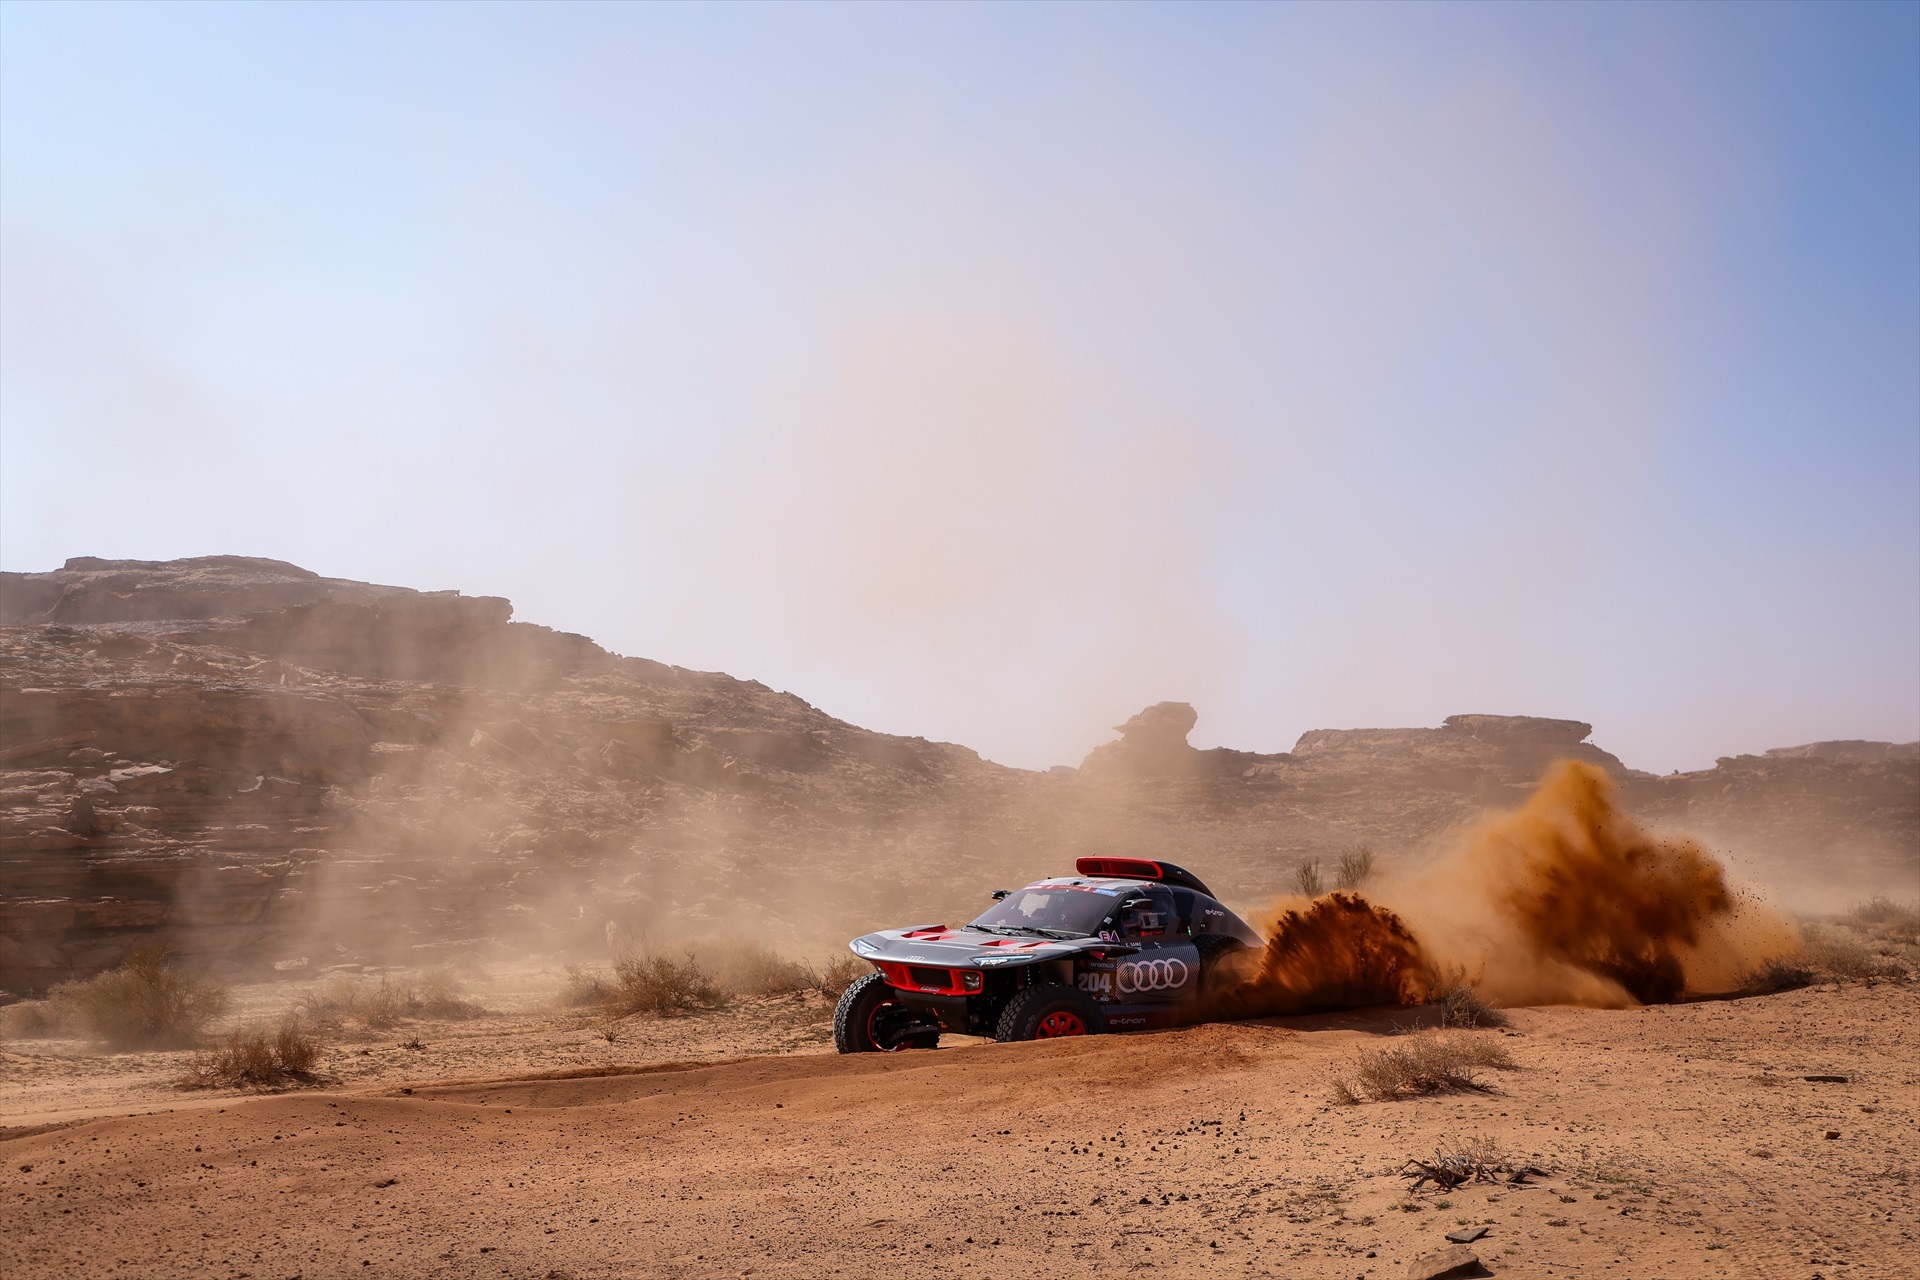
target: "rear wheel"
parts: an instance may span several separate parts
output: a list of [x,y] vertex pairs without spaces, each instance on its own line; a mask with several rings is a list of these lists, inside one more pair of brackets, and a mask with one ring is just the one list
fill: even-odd
[[1204,935],[1193,939],[1199,952],[1200,980],[1196,991],[1203,999],[1223,995],[1251,976],[1244,963],[1233,959],[1238,953],[1249,950],[1245,944],[1231,937],[1222,935]]
[[1003,1009],[996,1028],[996,1039],[1003,1042],[1098,1034],[1106,1030],[1104,1016],[1098,1005],[1078,989],[1061,985],[1050,984],[1031,987],[1016,994]]
[[907,1049],[931,1049],[938,1046],[938,1030],[928,1030],[925,1018],[902,1004],[880,973],[875,972],[860,978],[845,989],[836,1008],[834,1023],[834,1040],[839,1053],[874,1052],[896,1052]]

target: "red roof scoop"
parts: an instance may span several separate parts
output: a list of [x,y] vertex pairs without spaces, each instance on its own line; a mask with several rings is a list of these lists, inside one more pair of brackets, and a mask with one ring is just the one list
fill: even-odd
[[1076,859],[1076,872],[1085,876],[1159,881],[1187,888],[1212,897],[1210,890],[1195,874],[1165,861],[1113,856],[1089,856]]
[[1076,860],[1076,869],[1080,874],[1096,877],[1135,878],[1154,880],[1161,880],[1161,867],[1159,863],[1149,860],[1121,857],[1083,857]]

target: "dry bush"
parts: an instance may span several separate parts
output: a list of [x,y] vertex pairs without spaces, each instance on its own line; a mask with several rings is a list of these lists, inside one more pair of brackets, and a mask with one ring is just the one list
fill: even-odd
[[569,964],[560,1003],[567,1007],[608,1010],[615,1013],[666,1012],[719,1007],[734,997],[766,997],[816,991],[835,1000],[854,979],[869,971],[869,966],[850,955],[837,956],[820,964],[786,958],[759,942],[710,939],[692,943],[679,960],[648,947],[621,955],[611,971]]
[[163,949],[136,950],[121,966],[79,981],[57,985],[49,994],[45,1011],[59,1027],[72,1029],[119,1049],[183,1047],[199,1042],[208,1024],[225,1012],[230,1002],[227,986],[213,978],[176,969]]
[[1333,1083],[1334,1101],[1347,1105],[1367,1100],[1383,1101],[1444,1091],[1484,1090],[1479,1074],[1489,1068],[1506,1070],[1515,1068],[1509,1053],[1497,1040],[1470,1036],[1416,1035],[1378,1050],[1362,1052],[1349,1070],[1337,1074]]
[[1851,934],[1825,928],[1808,928],[1800,959],[1815,978],[1836,981],[1905,978],[1908,971],[1902,964],[1879,953]]
[[72,1025],[72,1009],[51,999],[22,1001],[0,1008],[0,1039],[39,1039],[56,1037],[66,1033]]
[[1805,987],[1815,979],[1812,971],[1799,956],[1774,958],[1743,974],[1737,991],[1746,995],[1763,995]]
[[369,1029],[388,1029],[406,1016],[407,993],[405,988],[394,983],[389,976],[383,974],[373,986],[355,988],[348,994],[347,1005]]
[[574,1008],[589,1008],[611,1005],[618,989],[605,971],[569,964],[565,970],[566,980],[561,1003]]
[[832,957],[818,965],[807,964],[808,985],[828,998],[837,1000],[852,983],[872,970],[872,966],[849,953]]
[[479,1016],[485,1011],[476,1003],[463,998],[450,975],[434,970],[414,980],[397,980],[384,973],[374,983],[341,974],[301,998],[301,1010],[306,1019],[318,1027],[337,1030],[353,1022],[368,1030],[387,1029],[403,1021],[423,1019],[462,1020]]
[[607,1007],[624,1014],[646,1012],[660,1015],[721,1007],[728,1000],[725,990],[690,952],[681,961],[655,952],[635,952],[620,957],[613,965],[614,991]]
[[1361,844],[1343,854],[1339,860],[1336,882],[1336,888],[1350,891],[1362,889],[1375,875],[1377,859],[1375,851],[1369,846]]
[[361,1003],[359,982],[348,976],[336,975],[302,996],[298,1002],[303,1016],[314,1025],[330,1030],[340,1029],[351,1018],[357,1016]]
[[486,1012],[478,1003],[467,998],[454,978],[445,970],[435,969],[423,973],[410,987],[407,1016],[449,1021],[470,1019],[482,1016]]
[[1489,1135],[1476,1134],[1466,1138],[1451,1136],[1443,1140],[1435,1153],[1450,1161],[1480,1165],[1491,1169],[1507,1166],[1511,1163],[1505,1150],[1496,1138]]
[[1325,890],[1324,878],[1318,859],[1310,859],[1302,862],[1295,867],[1294,878],[1296,890],[1301,897],[1318,898]]
[[[1446,1137],[1436,1146],[1430,1159],[1409,1159],[1399,1173],[1409,1179],[1409,1191],[1416,1191],[1430,1181],[1441,1193],[1450,1192],[1463,1185],[1478,1183],[1499,1183],[1503,1173],[1509,1185],[1523,1185],[1530,1176],[1547,1176],[1547,1171],[1530,1164],[1518,1163],[1509,1156],[1495,1139],[1484,1134],[1466,1138]],[[1435,1208],[1450,1208],[1450,1201],[1439,1200]]]
[[223,1043],[200,1056],[192,1067],[184,1087],[273,1089],[321,1082],[315,1070],[323,1048],[316,1035],[295,1018],[288,1017],[272,1030],[253,1028],[232,1032]]
[[1478,1028],[1495,1028],[1507,1026],[1511,1020],[1504,1012],[1485,1002],[1473,985],[1463,979],[1457,978],[1437,994],[1442,1007],[1442,1026],[1471,1029]]
[[716,982],[727,991],[741,996],[763,996],[794,993],[808,989],[812,984],[806,966],[780,956],[765,946],[753,942],[724,946],[719,962],[712,966]]
[[1920,903],[1899,903],[1883,895],[1877,895],[1868,902],[1856,905],[1842,918],[1846,924],[1877,939],[1909,946],[1920,945]]

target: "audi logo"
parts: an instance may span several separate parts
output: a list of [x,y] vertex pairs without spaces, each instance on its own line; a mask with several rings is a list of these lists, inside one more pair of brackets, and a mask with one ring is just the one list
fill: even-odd
[[1122,993],[1174,989],[1183,986],[1188,979],[1189,967],[1183,960],[1175,958],[1122,963],[1117,969],[1116,984]]

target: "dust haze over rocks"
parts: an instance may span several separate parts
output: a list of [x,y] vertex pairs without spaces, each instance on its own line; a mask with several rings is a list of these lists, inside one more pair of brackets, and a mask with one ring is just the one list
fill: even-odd
[[987,889],[1058,870],[1083,853],[1177,856],[1232,901],[1269,900],[1299,863],[1368,845],[1391,873],[1418,868],[1489,809],[1518,805],[1555,761],[1576,759],[1611,776],[1626,807],[1655,829],[1688,830],[1749,878],[1825,894],[1798,905],[1831,905],[1920,882],[1920,744],[1823,743],[1722,760],[1714,770],[1656,778],[1588,743],[1591,726],[1575,720],[1458,714],[1437,728],[1310,731],[1286,754],[1193,749],[1194,708],[1179,702],[1147,707],[1075,768],[1033,772],[993,765],[965,747],[870,732],[757,682],[610,654],[587,638],[513,620],[509,601],[330,579],[279,561],[219,555],[164,563],[76,558],[56,572],[0,574],[0,989],[20,994],[116,963],[135,945],[160,941],[189,959],[236,971],[520,955],[603,958],[609,941],[752,931],[780,948],[824,950],[867,928],[974,915]]

